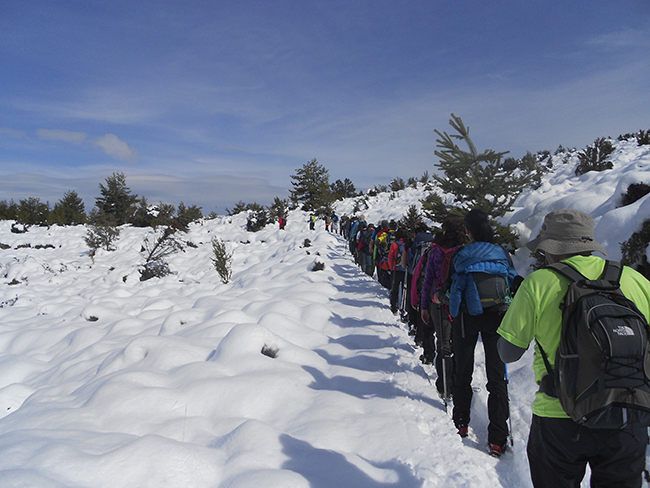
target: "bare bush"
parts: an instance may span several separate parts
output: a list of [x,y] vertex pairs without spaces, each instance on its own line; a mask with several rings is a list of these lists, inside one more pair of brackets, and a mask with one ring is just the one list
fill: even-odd
[[172,274],[166,261],[167,257],[179,251],[184,251],[183,245],[176,237],[176,228],[168,227],[162,231],[158,231],[146,237],[141,250],[146,254],[145,263],[143,267],[140,271],[141,276],[139,280],[144,281],[156,277],[160,278]]

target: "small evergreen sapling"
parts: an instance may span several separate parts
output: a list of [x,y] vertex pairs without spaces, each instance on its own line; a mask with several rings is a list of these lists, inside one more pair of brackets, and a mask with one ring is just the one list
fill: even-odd
[[114,217],[110,214],[106,214],[93,210],[90,216],[90,223],[88,224],[87,233],[84,240],[91,249],[93,256],[97,250],[101,248],[107,251],[111,251],[115,250],[114,245],[120,234],[120,230],[116,225]]
[[228,252],[225,242],[216,236],[212,238],[212,247],[214,256],[211,261],[221,279],[222,283],[227,284],[230,280],[232,276],[232,252]]
[[602,171],[613,168],[613,163],[607,159],[614,151],[614,147],[608,139],[602,138],[597,138],[593,145],[586,148],[578,153],[579,163],[575,170],[575,175],[579,176],[591,171]]
[[642,198],[650,192],[650,186],[644,183],[635,183],[629,185],[627,191],[622,198],[622,206],[626,206],[634,203]]
[[648,279],[650,279],[650,265],[647,260],[646,253],[650,240],[650,220],[645,220],[639,230],[632,234],[630,238],[621,245],[621,249],[622,257],[621,261],[624,265],[632,267],[644,275]]
[[390,186],[391,191],[395,192],[398,191],[403,190],[406,188],[406,184],[404,180],[400,177],[396,177],[391,181]]

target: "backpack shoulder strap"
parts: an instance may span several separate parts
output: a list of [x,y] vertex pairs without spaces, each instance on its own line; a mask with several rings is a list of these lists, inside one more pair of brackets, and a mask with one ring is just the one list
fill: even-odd
[[612,261],[607,260],[605,266],[601,279],[604,280],[617,283],[620,283],[620,279],[623,271],[623,267],[620,262]]
[[603,272],[598,280],[589,280],[572,266],[566,263],[555,263],[546,267],[552,269],[573,282],[583,280],[589,283],[591,288],[606,290],[611,290],[619,288],[620,284],[620,280],[622,273],[622,265],[618,262],[606,260]]
[[586,277],[583,275],[573,267],[565,263],[559,262],[547,266],[548,269],[551,269],[570,280],[572,282],[576,282],[582,280],[586,280]]

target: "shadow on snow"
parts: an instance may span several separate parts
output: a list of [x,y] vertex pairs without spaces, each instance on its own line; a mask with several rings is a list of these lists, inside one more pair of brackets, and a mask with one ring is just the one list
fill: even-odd
[[415,477],[408,466],[393,460],[381,463],[377,463],[362,459],[371,469],[379,471],[390,471],[390,477],[397,480],[392,482],[384,482],[374,479],[348,460],[341,454],[331,450],[315,448],[310,444],[287,435],[283,435],[279,438],[283,446],[283,451],[290,459],[283,464],[282,468],[298,473],[308,481],[311,488],[349,487],[360,488],[388,488],[392,487],[407,488],[419,488],[423,485],[423,481]]
[[402,397],[417,401],[421,401],[435,408],[445,410],[440,402],[428,397],[421,395],[410,395],[405,391],[389,381],[363,381],[353,377],[339,375],[329,378],[317,369],[309,366],[303,366],[303,369],[309,373],[315,380],[307,387],[317,390],[337,391],[360,399],[368,399],[372,398],[391,399]]

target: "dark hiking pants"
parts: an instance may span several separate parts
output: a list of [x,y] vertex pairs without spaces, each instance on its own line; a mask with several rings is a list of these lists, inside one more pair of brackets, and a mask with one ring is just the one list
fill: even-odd
[[642,474],[645,467],[645,456],[648,439],[647,429],[641,425],[633,426],[631,431],[622,431],[581,427],[569,418],[549,418],[533,415],[527,449],[533,485],[537,488],[579,488],[588,463],[591,469],[591,488],[640,488],[642,484]]
[[391,306],[391,311],[394,313],[399,309],[400,305],[399,301],[400,299],[400,290],[403,286],[403,284],[405,277],[405,271],[395,270],[391,272],[390,304]]
[[452,394],[453,381],[452,383],[454,367],[453,365],[452,342],[452,323],[448,313],[444,307],[439,304],[431,302],[429,309],[430,325],[435,333],[435,349],[432,337],[429,344],[424,341],[425,355],[428,347],[435,356],[435,365],[437,373],[436,388],[441,395],[445,393]]
[[462,313],[454,319],[453,326],[452,340],[455,363],[455,373],[453,383],[453,400],[454,406],[453,419],[456,426],[467,426],[470,421],[470,412],[472,396],[472,378],[474,367],[474,353],[480,333],[485,354],[488,397],[488,442],[492,444],[505,445],[507,439],[508,429],[507,425],[508,411],[507,386],[505,380],[505,365],[498,354],[497,345],[498,335],[496,331],[501,321],[501,314],[486,312],[477,316],[473,316],[467,313]]
[[376,266],[379,284],[380,283],[384,288],[391,289],[391,273],[389,270],[385,269],[380,266],[380,261],[376,261]]

